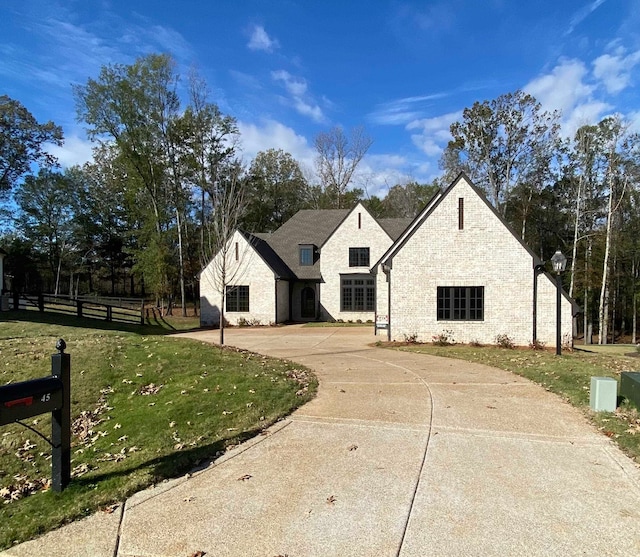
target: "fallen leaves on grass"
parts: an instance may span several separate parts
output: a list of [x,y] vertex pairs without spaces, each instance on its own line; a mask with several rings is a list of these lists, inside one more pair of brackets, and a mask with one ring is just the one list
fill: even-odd
[[140,387],[138,393],[143,396],[148,396],[157,394],[164,385],[157,385],[153,383],[150,383],[150,384]]
[[38,491],[42,491],[48,489],[51,484],[51,480],[46,478],[31,479],[25,475],[17,474],[13,476],[14,482],[0,489],[0,499],[3,499],[5,504],[21,499]]

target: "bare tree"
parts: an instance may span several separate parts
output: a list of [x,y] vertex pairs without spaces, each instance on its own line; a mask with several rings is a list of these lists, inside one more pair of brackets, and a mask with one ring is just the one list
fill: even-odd
[[[242,175],[242,166],[237,162],[225,166],[224,173],[218,168],[217,179],[208,190],[211,206],[204,224],[206,228],[206,244],[210,251],[210,272],[202,275],[205,280],[209,280],[215,291],[220,292],[220,345],[224,343],[226,292],[228,286],[240,278],[243,271],[241,263],[246,254],[246,249],[239,252],[233,241],[233,237],[244,214],[246,206],[245,197],[245,183]],[[203,260],[203,267],[208,263]]]
[[335,208],[342,208],[343,200],[348,187],[352,180],[357,167],[374,141],[367,135],[363,127],[357,127],[352,130],[348,138],[341,127],[335,127],[328,131],[318,134],[315,140],[315,147],[317,152],[316,163],[316,169],[323,188],[335,198]]

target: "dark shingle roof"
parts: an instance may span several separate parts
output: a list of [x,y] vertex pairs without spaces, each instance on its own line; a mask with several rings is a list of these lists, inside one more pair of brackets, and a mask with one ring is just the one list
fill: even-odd
[[299,244],[315,245],[319,249],[351,211],[347,210],[335,209],[337,210],[301,210],[274,232],[267,235],[260,235],[280,257],[296,277],[301,280],[321,280],[320,266],[318,258],[314,257],[314,264],[310,266],[301,266],[299,259]]
[[284,263],[280,257],[269,244],[265,239],[270,234],[254,234],[243,232],[242,233],[247,240],[274,272],[277,277],[289,280],[295,278],[295,276],[289,267]]
[[402,233],[409,225],[414,220],[411,218],[387,218],[383,219],[378,219],[378,222],[385,231],[394,241],[397,240]]
[[[300,265],[299,245],[312,245],[320,249],[351,211],[346,209],[331,209],[327,210],[301,210],[274,232],[270,233],[244,233],[246,237],[265,261],[273,270],[275,274],[281,278],[316,281],[322,280],[319,259],[314,253],[314,264],[307,266]],[[408,218],[390,218],[388,219],[379,219],[378,222],[388,235],[395,241],[413,220]]]

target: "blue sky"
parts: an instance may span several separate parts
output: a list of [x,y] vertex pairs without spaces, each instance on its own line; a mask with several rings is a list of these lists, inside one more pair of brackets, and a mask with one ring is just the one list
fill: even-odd
[[547,109],[562,109],[563,134],[569,136],[583,123],[594,123],[614,111],[622,114],[640,131],[639,93],[640,69],[640,3],[636,0],[458,0],[428,1],[292,0],[106,1],[5,0],[0,10],[0,92],[20,101],[41,121],[50,119],[64,127],[65,146],[54,151],[63,165],[85,162],[92,154],[81,124],[76,122],[71,84],[83,84],[107,63],[131,63],[139,56],[154,52],[171,52],[185,81],[190,67],[196,67],[211,89],[211,100],[237,119],[242,134],[243,156],[248,163],[260,149],[281,148],[291,153],[310,171],[313,167],[313,138],[337,124],[347,129],[363,124],[374,142],[362,165],[358,183],[370,194],[384,195],[387,188],[408,178],[428,182],[439,174],[438,158],[449,137],[449,126],[471,104],[519,89],[532,93]]

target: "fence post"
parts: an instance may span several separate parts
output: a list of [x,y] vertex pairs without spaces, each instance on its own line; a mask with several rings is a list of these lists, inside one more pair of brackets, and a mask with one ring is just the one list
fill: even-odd
[[107,305],[106,308],[106,321],[110,322],[111,320],[112,322],[112,306]]
[[76,303],[77,303],[77,317],[81,318],[83,315],[83,301],[78,299]]
[[13,309],[15,310],[19,310],[20,308],[20,295],[18,291],[14,291],[13,294]]
[[44,297],[42,293],[38,294],[38,308],[40,312],[44,312]]
[[70,355],[63,353],[67,345],[63,339],[59,339],[56,344],[57,354],[52,355],[52,375],[58,377],[61,381],[63,386],[62,391],[63,401],[61,410],[52,411],[52,490],[60,493],[69,483],[71,474],[71,416],[70,377],[71,373],[70,366]]
[[141,303],[140,316],[140,324],[143,325],[145,324],[145,318],[144,299]]

